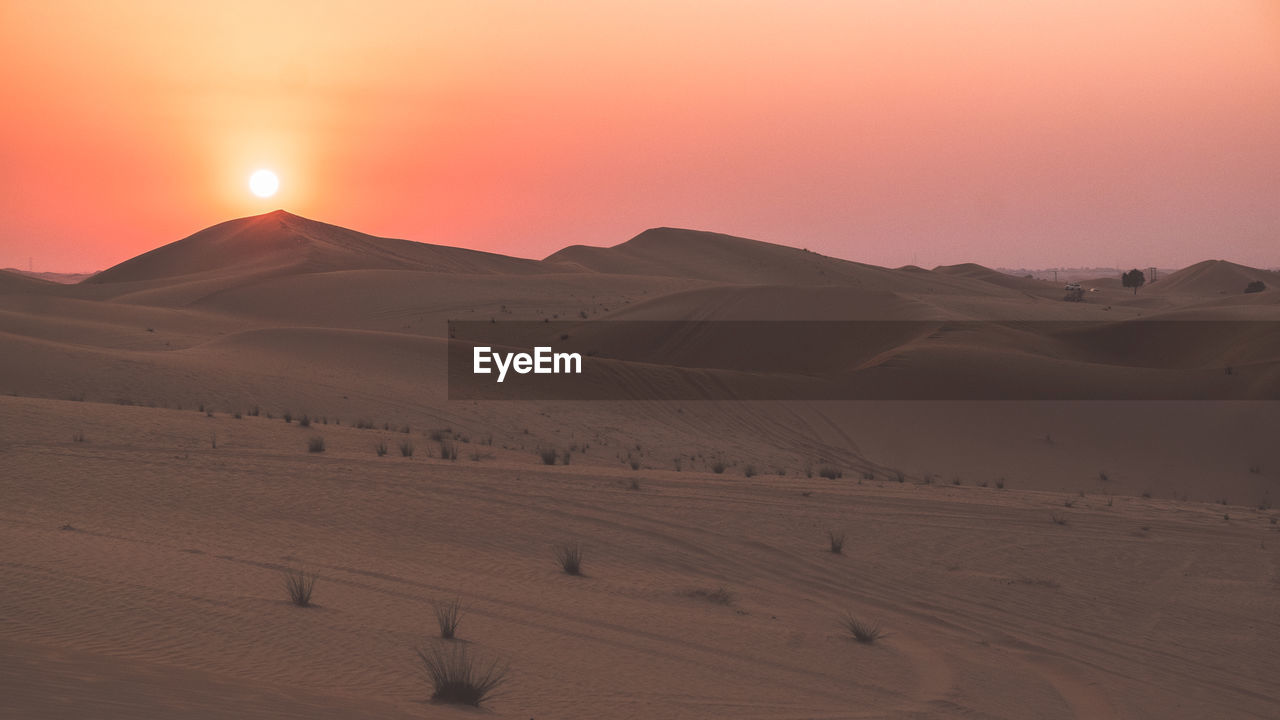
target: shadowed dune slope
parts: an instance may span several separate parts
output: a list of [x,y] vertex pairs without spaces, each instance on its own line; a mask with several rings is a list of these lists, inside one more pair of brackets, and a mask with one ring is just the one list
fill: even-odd
[[542,272],[542,265],[535,261],[458,248],[377,237],[280,211],[224,222],[109,268],[85,281],[91,284],[138,282],[175,279],[194,280],[193,276],[279,274],[358,269],[403,269],[475,273],[511,273]]
[[623,243],[609,248],[571,246],[549,256],[545,261],[574,265],[600,273],[688,277],[726,284],[763,285],[846,285],[865,290],[944,293],[1007,294],[1005,289],[982,282],[935,273],[898,271],[825,256],[796,248],[711,232],[671,228],[653,228]]
[[50,294],[59,292],[63,288],[60,284],[37,278],[21,273],[5,270],[0,270],[0,294]]

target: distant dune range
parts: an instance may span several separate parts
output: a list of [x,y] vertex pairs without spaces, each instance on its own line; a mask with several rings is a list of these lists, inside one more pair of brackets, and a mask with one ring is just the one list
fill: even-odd
[[[445,717],[413,672],[412,646],[431,635],[430,598],[461,597],[469,611],[461,630],[468,646],[512,660],[512,684],[489,708],[496,718],[989,717],[993,718],[1264,717],[1275,708],[1277,515],[1270,505],[1280,491],[1280,333],[1280,276],[1216,259],[1168,275],[1134,293],[1111,278],[1085,284],[1085,303],[1064,302],[1062,285],[1006,275],[978,265],[888,269],[717,233],[657,227],[613,247],[570,246],[540,261],[372,236],[279,211],[222,223],[69,285],[0,270],[0,603],[0,714],[18,717]],[[633,402],[450,402],[444,385],[448,320],[506,321],[569,323],[567,346],[637,357],[608,371]],[[998,395],[1009,388],[1081,386],[1161,398],[1174,389],[1227,401],[1006,402],[966,401],[719,402],[662,399],[662,387],[727,388],[746,381],[801,388],[819,374],[937,397]],[[695,330],[675,338],[620,331],[600,321],[909,321],[855,344],[836,339],[807,358],[755,339]],[[314,610],[292,609],[280,599],[279,568],[306,562],[321,574]],[[890,634],[874,647],[846,641],[836,619],[846,609],[884,622]],[[548,550],[566,538],[587,546],[586,578],[559,574]],[[828,528],[850,533],[844,556],[826,552]],[[723,585],[737,598],[722,606],[699,599]],[[1141,332],[1151,322],[1180,323],[1156,341]]]

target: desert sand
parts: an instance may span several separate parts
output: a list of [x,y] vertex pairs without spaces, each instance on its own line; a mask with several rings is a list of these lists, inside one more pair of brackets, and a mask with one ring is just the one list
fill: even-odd
[[[1269,718],[1280,706],[1273,676],[1280,665],[1280,514],[1271,507],[1280,477],[1280,336],[1213,332],[1213,323],[1186,323],[1187,334],[1164,347],[1124,349],[1127,321],[1280,321],[1280,275],[1212,259],[1133,291],[1101,278],[1082,304],[1063,302],[1061,285],[1004,275],[978,265],[885,269],[725,235],[660,227],[613,247],[569,247],[540,261],[375,237],[280,212],[222,223],[71,285],[0,271],[0,716],[29,718],[474,717],[477,711],[434,703],[413,650],[438,644],[432,601],[459,598],[465,611],[455,644],[509,665],[508,679],[479,712],[501,718]],[[443,384],[447,320],[508,320],[999,320],[990,332],[895,338],[862,357],[833,352],[822,369],[852,377],[889,370],[905,385],[973,383],[1079,383],[1110,389],[1192,387],[1225,400],[714,402],[645,398],[646,368],[634,369],[636,399],[628,402],[450,402]],[[313,608],[290,605],[280,575],[289,566],[317,574]],[[723,359],[754,348],[708,348],[690,338],[683,360],[715,375]],[[586,554],[581,578],[562,573],[552,548],[576,541]],[[1087,330],[1064,338],[1023,330],[1020,321],[1080,321]],[[882,627],[875,643],[856,643],[840,623],[846,613]],[[828,532],[846,536],[842,554],[831,553]]]

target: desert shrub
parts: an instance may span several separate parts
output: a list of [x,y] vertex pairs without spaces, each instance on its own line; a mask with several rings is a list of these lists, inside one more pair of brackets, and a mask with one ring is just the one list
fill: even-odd
[[412,431],[411,430],[410,426],[406,424],[407,425],[403,425],[400,429],[401,434],[408,434]]
[[557,451],[553,448],[546,448],[539,451],[539,455],[544,465],[555,465],[558,455]]
[[867,644],[873,643],[881,637],[883,633],[879,624],[875,624],[862,621],[850,614],[846,614],[842,621],[844,627],[857,642]]
[[402,457],[412,457],[414,452],[414,445],[410,440],[406,439],[399,442],[399,449]]
[[293,419],[291,412],[287,411],[282,415],[282,419],[288,424],[291,424]]
[[311,599],[317,578],[317,574],[296,568],[291,567],[283,569],[284,586],[291,602],[298,607],[308,607],[311,603]]
[[479,706],[506,679],[507,667],[494,661],[483,665],[473,658],[464,644],[449,644],[444,647],[437,645],[428,650],[418,649],[417,653],[433,689],[432,700],[443,703]]
[[321,436],[312,436],[308,442],[308,451],[314,453],[324,452],[326,448],[326,444],[324,438]]
[[1248,294],[1261,292],[1265,290],[1266,286],[1264,282],[1260,280],[1254,281],[1247,284],[1244,293]]
[[874,472],[864,471],[862,475],[863,479],[869,481],[875,479],[875,475]]
[[997,489],[1005,489],[1005,478],[1001,477],[1001,478],[997,479],[995,485]]
[[82,431],[76,431],[72,437],[73,441],[78,443],[82,443],[86,442],[86,434]]
[[556,547],[555,551],[555,555],[557,562],[562,568],[565,573],[576,576],[581,575],[581,567],[583,555],[580,545],[576,542],[568,542]]
[[716,461],[712,466],[712,471],[717,474],[722,474],[726,470],[727,466],[725,462],[721,461]]
[[845,534],[842,532],[836,533],[838,532],[828,530],[828,535],[830,551],[834,554],[842,554],[842,551],[845,540]]
[[635,491],[640,491],[641,487],[638,479],[633,478],[628,486],[628,490]]
[[311,420],[309,416],[304,414],[299,420],[299,424],[301,427],[305,427],[309,428],[311,425]]
[[388,451],[388,447],[385,440],[381,440],[375,444],[375,451],[377,456],[381,457],[386,455]]
[[1070,498],[1066,498],[1063,503],[1064,507],[1068,508],[1072,508],[1074,505],[1074,501]]
[[745,477],[752,477],[758,474],[754,465],[749,464],[744,467],[743,473]]
[[641,465],[640,459],[636,458],[629,458],[629,464],[630,468],[634,471],[639,469]]
[[456,598],[448,601],[438,601],[433,605],[441,639],[454,639],[462,615],[460,599]]
[[1055,512],[1051,514],[1051,519],[1054,524],[1061,525],[1067,525],[1067,519],[1065,514]]
[[243,418],[242,412],[238,411],[237,411],[233,414],[233,418],[238,420]]
[[824,466],[819,469],[819,476],[831,480],[842,478],[842,473],[839,469],[832,466]]
[[439,441],[439,444],[441,459],[456,461],[458,453],[456,445],[451,439],[444,438]]

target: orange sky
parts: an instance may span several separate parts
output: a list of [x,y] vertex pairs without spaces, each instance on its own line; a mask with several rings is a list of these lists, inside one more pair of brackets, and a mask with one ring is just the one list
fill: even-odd
[[[571,243],[615,244],[650,226],[671,225],[729,232],[888,266],[972,261],[1002,266],[1183,265],[1214,256],[1262,266],[1280,266],[1280,3],[1269,0],[1098,2],[1077,0],[792,0],[381,2],[86,2],[3,0],[0,14],[0,265],[64,271],[100,269],[217,222],[277,208],[376,234],[540,257]],[[260,166],[280,173],[281,194],[264,202],[248,193],[247,177]]]

